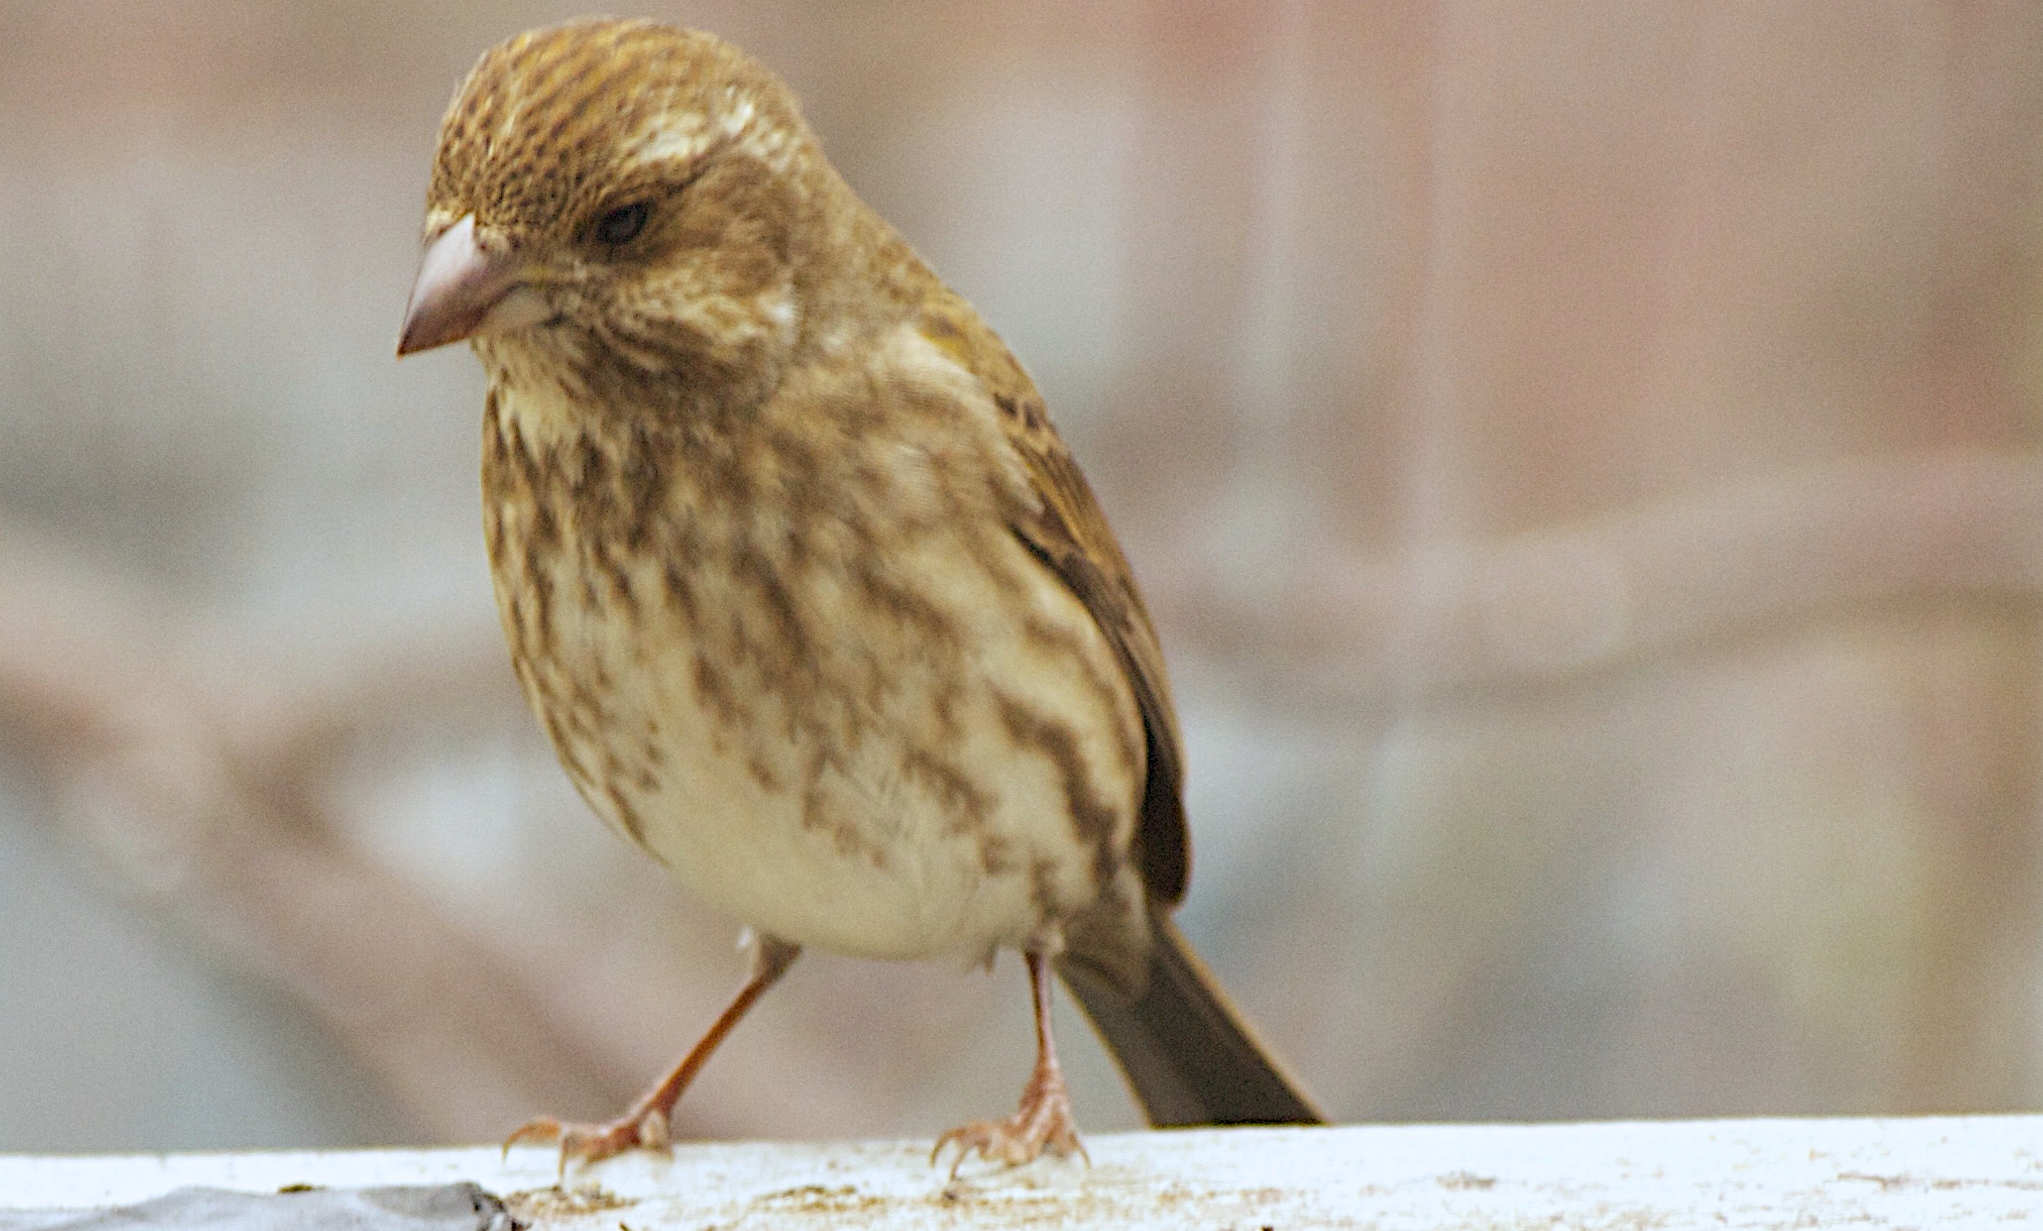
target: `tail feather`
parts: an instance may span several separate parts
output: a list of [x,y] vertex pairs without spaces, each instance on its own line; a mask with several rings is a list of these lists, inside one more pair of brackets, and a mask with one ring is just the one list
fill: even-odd
[[1320,1124],[1322,1115],[1281,1062],[1263,1045],[1174,924],[1160,910],[1154,913],[1155,938],[1146,989],[1138,996],[1128,996],[1090,967],[1060,961],[1058,971],[1111,1051],[1152,1125],[1243,1124]]

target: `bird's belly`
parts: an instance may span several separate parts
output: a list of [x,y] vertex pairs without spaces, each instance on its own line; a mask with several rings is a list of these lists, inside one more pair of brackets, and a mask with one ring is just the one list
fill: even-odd
[[[1058,944],[1064,920],[1102,896],[1105,880],[1123,874],[1141,773],[1134,702],[1120,682],[1111,654],[1084,611],[1062,588],[1044,587],[1033,623],[982,617],[953,637],[908,627],[824,618],[828,603],[811,594],[799,631],[773,625],[776,656],[717,638],[716,628],[743,628],[743,618],[705,619],[703,610],[748,598],[703,584],[692,594],[693,620],[638,602],[625,620],[617,603],[557,602],[551,627],[552,655],[520,661],[520,678],[582,793],[606,820],[641,843],[695,891],[760,930],[801,945],[870,957],[988,956],[995,948]],[[1074,806],[1099,803],[1093,841],[1075,840]],[[1000,612],[1000,603],[959,601],[956,611]]]
[[[958,951],[976,957],[1001,946],[1022,943],[1037,921],[1024,879],[988,875],[977,841],[951,831],[951,818],[924,799],[898,793],[886,809],[843,810],[826,826],[805,814],[803,791],[766,789],[745,766],[710,752],[677,777],[672,788],[643,803],[646,846],[693,890],[759,930],[801,944],[865,957],[917,958]],[[855,785],[863,793],[881,785],[867,780]]]

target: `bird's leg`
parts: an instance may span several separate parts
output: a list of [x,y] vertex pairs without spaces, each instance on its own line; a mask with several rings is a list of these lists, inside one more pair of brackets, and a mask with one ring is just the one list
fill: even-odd
[[522,1141],[559,1139],[561,1172],[570,1158],[592,1164],[634,1147],[664,1150],[670,1145],[670,1123],[674,1104],[724,1039],[766,990],[782,977],[801,951],[799,946],[762,934],[755,945],[749,977],[723,1012],[682,1060],[618,1119],[607,1124],[564,1123],[551,1117],[539,1117],[517,1128],[505,1141],[504,1150]]
[[1051,974],[1049,962],[1042,953],[1032,950],[1025,953],[1032,989],[1038,1058],[1014,1115],[1004,1120],[976,1122],[946,1131],[937,1141],[930,1158],[933,1164],[947,1146],[955,1144],[959,1151],[950,1173],[953,1179],[967,1157],[974,1154],[1011,1165],[1025,1164],[1046,1152],[1061,1156],[1076,1154],[1089,1160],[1077,1130],[1067,1089],[1055,1051],[1050,1018]]

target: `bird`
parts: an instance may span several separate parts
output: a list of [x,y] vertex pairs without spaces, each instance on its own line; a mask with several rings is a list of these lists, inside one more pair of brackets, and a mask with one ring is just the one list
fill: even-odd
[[650,20],[580,19],[519,34],[483,53],[446,110],[429,179],[420,265],[402,321],[399,356],[467,340],[487,375],[480,486],[495,598],[518,682],[569,777],[600,818],[749,929],[750,969],[736,997],[680,1063],[614,1122],[529,1121],[507,1141],[559,1141],[561,1167],[668,1144],[675,1101],[728,1033],[807,947],[863,957],[990,964],[1002,949],[1026,958],[1038,1055],[1014,1114],[948,1130],[931,1153],[1007,1165],[1084,1152],[1051,1032],[1052,973],[1061,977],[1110,1049],[1152,1125],[1319,1122],[1320,1112],[1223,991],[1171,919],[1190,879],[1182,742],[1159,642],[1120,546],[1031,379],[1000,338],[839,175],[781,77],[719,37]]

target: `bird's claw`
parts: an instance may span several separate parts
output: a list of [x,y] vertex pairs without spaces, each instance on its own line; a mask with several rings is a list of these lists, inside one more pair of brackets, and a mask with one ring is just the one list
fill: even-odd
[[954,1145],[959,1149],[948,1175],[953,1181],[965,1161],[975,1154],[980,1158],[1014,1167],[1025,1164],[1046,1153],[1061,1157],[1076,1155],[1091,1165],[1067,1100],[1061,1097],[1032,1106],[1025,1105],[1005,1120],[975,1122],[951,1129],[938,1137],[929,1159],[934,1166],[946,1148]]
[[633,1113],[607,1124],[565,1123],[551,1117],[536,1118],[518,1127],[504,1140],[503,1151],[507,1157],[510,1147],[523,1142],[559,1141],[558,1174],[563,1177],[570,1159],[585,1165],[599,1162],[633,1148],[642,1148],[665,1152],[671,1147],[667,1117],[657,1110],[648,1109]]

